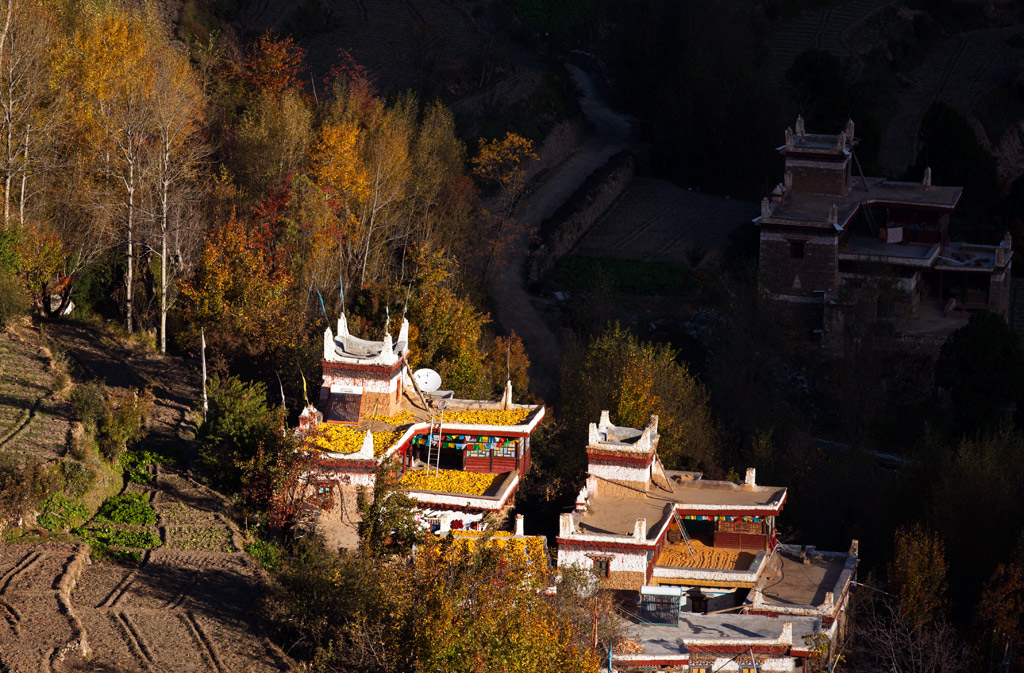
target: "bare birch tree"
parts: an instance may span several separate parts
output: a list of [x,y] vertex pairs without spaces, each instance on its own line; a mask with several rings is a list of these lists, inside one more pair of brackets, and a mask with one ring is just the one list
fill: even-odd
[[208,153],[200,137],[203,100],[200,84],[186,57],[167,44],[156,63],[156,83],[153,101],[155,136],[154,150],[156,154],[153,173],[157,210],[155,218],[159,234],[159,258],[160,262],[159,295],[160,308],[159,341],[161,354],[166,352],[167,328],[171,274],[174,268],[180,269],[180,264],[171,266],[169,256],[173,243],[190,237],[171,231],[173,227],[196,223],[195,219],[178,213],[177,218],[172,218],[171,211],[176,199],[180,208],[185,207],[181,201],[198,197],[196,177],[197,169]]

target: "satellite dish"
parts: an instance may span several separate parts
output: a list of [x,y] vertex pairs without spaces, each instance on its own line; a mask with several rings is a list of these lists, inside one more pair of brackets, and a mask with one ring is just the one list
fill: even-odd
[[413,378],[422,392],[427,393],[438,390],[442,382],[440,375],[434,370],[427,368],[423,368],[413,372]]

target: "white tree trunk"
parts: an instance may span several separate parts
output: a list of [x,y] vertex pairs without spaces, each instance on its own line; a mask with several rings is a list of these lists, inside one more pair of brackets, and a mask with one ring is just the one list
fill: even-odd
[[133,257],[134,251],[133,228],[134,202],[134,165],[129,165],[129,178],[127,182],[128,203],[127,208],[127,258],[126,281],[126,324],[128,334],[133,333]]
[[[167,306],[167,252],[169,183],[166,177],[161,182],[162,189],[161,194],[161,243],[160,264],[161,268],[160,291],[160,353],[166,353],[166,328]],[[164,176],[166,172],[169,159],[165,145],[163,160]]]

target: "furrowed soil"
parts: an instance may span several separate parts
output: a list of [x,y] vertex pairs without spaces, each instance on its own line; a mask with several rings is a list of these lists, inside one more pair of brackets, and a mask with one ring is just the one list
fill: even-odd
[[[124,492],[144,493],[158,514],[156,524],[145,528],[159,535],[161,546],[143,552],[140,564],[90,559],[89,547],[63,535],[63,541],[0,545],[0,671],[6,673],[92,671],[157,671],[226,673],[230,671],[293,671],[290,660],[271,641],[260,608],[267,586],[265,574],[243,550],[243,539],[228,515],[231,503],[187,474],[187,457],[176,465],[156,465],[148,485],[128,484]],[[55,324],[45,329],[65,349],[79,380],[98,379],[112,386],[151,386],[156,398],[149,423],[150,435],[139,448],[167,452],[186,457],[192,453],[193,424],[189,407],[198,396],[194,366],[182,359],[139,353],[85,325]],[[46,395],[31,386],[32,376],[26,375],[25,391],[13,387],[8,396],[24,409],[22,398]],[[67,428],[48,437],[50,451],[62,456]]]

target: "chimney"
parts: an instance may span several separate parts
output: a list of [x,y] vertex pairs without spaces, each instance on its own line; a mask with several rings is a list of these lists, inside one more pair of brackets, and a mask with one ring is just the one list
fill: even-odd
[[756,486],[756,469],[753,467],[748,467],[746,471],[744,483],[745,486],[752,487]]
[[511,406],[513,404],[512,399],[512,387],[511,380],[507,380],[506,386],[502,398],[502,403],[503,409],[508,410]]
[[634,531],[634,539],[640,544],[646,540],[647,528],[647,522],[646,518],[636,519]]
[[782,632],[779,639],[780,643],[792,646],[793,642],[793,626],[791,622],[784,622],[783,625]]
[[575,531],[575,527],[572,513],[564,513],[560,515],[559,524],[559,538],[569,538],[573,536]]
[[517,514],[516,518],[515,529],[515,537],[524,537],[524,518],[522,514]]

